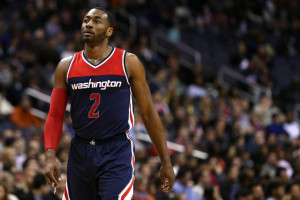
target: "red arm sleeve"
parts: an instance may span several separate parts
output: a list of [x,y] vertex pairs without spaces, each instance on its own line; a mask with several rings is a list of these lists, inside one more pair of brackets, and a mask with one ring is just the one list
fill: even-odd
[[62,128],[65,111],[67,105],[68,99],[68,93],[67,89],[59,88],[54,88],[52,92],[49,112],[46,121],[44,135],[45,150],[49,149],[50,148],[55,150],[56,152],[62,133]]

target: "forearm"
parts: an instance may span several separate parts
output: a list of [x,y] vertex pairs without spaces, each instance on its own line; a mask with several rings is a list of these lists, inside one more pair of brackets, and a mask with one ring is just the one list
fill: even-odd
[[62,89],[54,88],[51,97],[50,108],[48,116],[46,121],[44,134],[45,150],[49,149],[53,149],[56,151],[62,132],[63,120],[66,107],[68,99],[68,94],[66,89]]
[[168,151],[165,132],[160,119],[156,110],[155,110],[153,105],[149,105],[146,113],[142,115],[143,120],[148,133],[150,137],[152,142],[156,149],[159,155],[162,165],[171,165],[170,157]]

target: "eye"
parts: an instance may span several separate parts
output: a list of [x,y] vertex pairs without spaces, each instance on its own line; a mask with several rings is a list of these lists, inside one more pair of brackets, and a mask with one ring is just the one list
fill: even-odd
[[84,23],[88,23],[88,20],[86,19],[83,20]]
[[98,23],[96,24],[100,23],[100,20],[95,20],[95,23]]

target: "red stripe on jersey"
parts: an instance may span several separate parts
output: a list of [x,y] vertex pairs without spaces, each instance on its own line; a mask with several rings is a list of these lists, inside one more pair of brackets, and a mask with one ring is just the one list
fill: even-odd
[[132,177],[130,185],[122,196],[121,195],[121,200],[124,200],[132,188],[133,186],[134,181],[134,177]]
[[[134,145],[134,142],[131,136],[130,137],[130,133],[127,131],[126,133],[128,138],[131,140],[132,145]],[[132,165],[134,168],[135,164],[135,158],[133,154],[132,159]]]
[[130,109],[129,110],[130,114],[130,118],[131,124],[132,127],[129,128],[133,128],[134,124],[133,118],[132,107],[131,109],[132,105],[130,103]]
[[67,188],[65,188],[64,195],[65,195],[65,199],[68,200],[69,200],[68,193],[67,192]]
[[70,67],[68,76],[67,78],[79,77],[86,76],[109,75],[118,75],[125,76],[122,66],[122,58],[121,60],[124,50],[116,48],[113,48],[111,54],[100,63],[98,65],[94,65],[88,61],[86,57],[84,55],[84,51],[77,52],[74,56],[73,61]]

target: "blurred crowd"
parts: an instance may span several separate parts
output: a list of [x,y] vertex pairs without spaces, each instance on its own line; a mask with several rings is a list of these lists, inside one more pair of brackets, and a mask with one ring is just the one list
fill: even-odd
[[[47,184],[43,175],[44,162],[43,131],[45,120],[32,114],[32,108],[48,113],[49,105],[37,99],[25,95],[26,88],[32,88],[50,94],[53,86],[53,74],[60,59],[72,55],[83,48],[80,30],[83,15],[93,6],[122,9],[136,17],[138,25],[137,38],[131,38],[129,33],[117,32],[122,28],[115,24],[115,32],[110,45],[125,49],[137,55],[144,64],[154,103],[164,125],[168,140],[184,146],[186,150],[182,153],[169,149],[176,176],[176,181],[172,193],[164,194],[160,186],[159,168],[160,164],[155,148],[149,143],[135,139],[136,165],[134,192],[134,200],[280,200],[300,200],[300,130],[298,121],[294,117],[293,111],[300,98],[300,85],[297,68],[300,62],[291,62],[300,58],[300,2],[296,0],[206,0],[202,1],[184,0],[114,0],[107,1],[61,0],[0,0],[0,6],[0,200],[52,200],[61,199],[65,185],[69,145],[73,135],[70,114],[66,113],[61,141],[57,153],[62,169],[62,180],[55,194]],[[168,39],[185,43],[200,51],[203,59],[201,64],[197,64],[191,69],[181,64],[178,58],[178,52],[170,50],[169,55],[161,55],[151,48],[151,33],[158,30],[165,34]],[[220,65],[226,65],[237,71],[251,84],[260,84],[272,90],[272,96],[263,93],[256,103],[242,95],[241,85],[232,85],[229,89],[218,83],[217,74]],[[147,134],[138,108],[134,107],[136,123],[130,134]],[[193,156],[193,149],[209,153],[207,159],[200,159]]]

